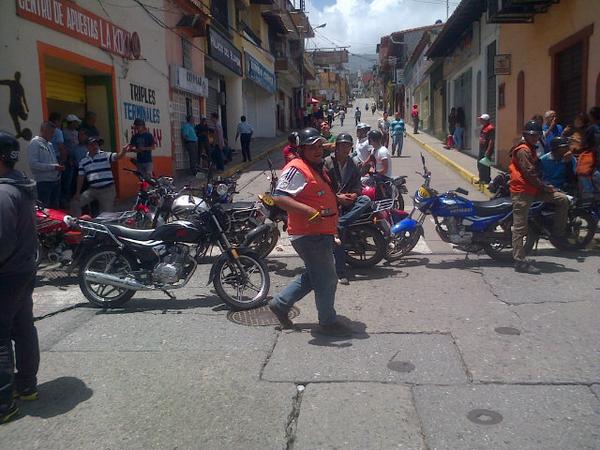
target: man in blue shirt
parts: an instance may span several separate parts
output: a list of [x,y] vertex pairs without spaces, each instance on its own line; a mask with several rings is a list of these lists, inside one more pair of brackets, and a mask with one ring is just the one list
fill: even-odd
[[152,177],[153,166],[152,161],[152,151],[156,148],[154,139],[152,134],[147,131],[144,120],[136,118],[134,122],[134,133],[131,138],[130,142],[125,148],[127,152],[134,152],[137,154],[136,159],[136,165],[141,173],[148,178]]
[[397,153],[400,158],[403,148],[403,143],[404,137],[406,133],[405,124],[401,117],[400,112],[395,112],[395,118],[390,124],[390,133],[392,137],[392,157]]
[[540,159],[541,170],[544,183],[548,184],[560,190],[568,190],[569,185],[575,178],[575,159],[569,150],[570,144],[568,139],[564,137],[555,137],[550,143],[550,152],[543,155]]
[[189,156],[190,173],[194,176],[198,170],[200,158],[198,144],[198,138],[195,131],[192,114],[186,117],[186,122],[182,124],[181,129],[182,140],[185,148]]
[[558,122],[557,117],[557,113],[551,109],[544,114],[543,137],[545,150],[546,152],[550,151],[550,144],[553,139],[562,135],[563,131],[563,127]]

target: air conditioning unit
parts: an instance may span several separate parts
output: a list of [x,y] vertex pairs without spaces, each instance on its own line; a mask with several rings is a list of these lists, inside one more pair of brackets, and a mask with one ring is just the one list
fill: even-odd
[[551,5],[558,2],[560,0],[488,0],[487,7],[487,19],[489,23],[529,23],[533,22],[535,14],[546,12]]

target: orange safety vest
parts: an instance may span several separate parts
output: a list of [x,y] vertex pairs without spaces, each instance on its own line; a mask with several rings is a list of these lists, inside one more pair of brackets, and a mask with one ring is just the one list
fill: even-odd
[[536,162],[538,161],[536,150],[525,143],[522,143],[514,147],[511,153],[511,162],[509,166],[510,176],[510,193],[522,193],[535,196],[539,193],[539,189],[531,185],[524,177],[519,167],[516,155],[517,151],[522,150],[529,152]]
[[338,220],[337,211],[337,197],[328,183],[326,174],[320,174],[306,162],[301,158],[295,158],[288,163],[285,168],[295,167],[302,173],[307,182],[307,184],[301,192],[294,196],[294,200],[312,207],[326,216],[319,219],[313,222],[309,222],[308,218],[305,214],[292,212],[288,212],[288,227],[287,231],[289,235],[332,235],[336,233]]

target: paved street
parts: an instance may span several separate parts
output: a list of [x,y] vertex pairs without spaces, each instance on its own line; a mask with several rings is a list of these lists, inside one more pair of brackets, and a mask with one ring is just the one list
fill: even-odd
[[[336,309],[355,332],[353,339],[329,340],[314,334],[316,315],[312,294],[298,304],[300,332],[278,332],[271,326],[258,327],[239,325],[228,320],[228,312],[207,282],[210,266],[200,267],[189,286],[176,292],[176,301],[162,294],[139,293],[123,309],[104,311],[88,307],[74,279],[55,269],[41,272],[34,299],[42,354],[39,401],[23,405],[21,418],[0,428],[0,449],[148,449],[179,448],[310,449],[325,448],[370,449],[569,449],[600,448],[600,251],[592,249],[569,255],[542,245],[535,256],[544,274],[538,277],[519,274],[484,255],[468,255],[439,240],[431,222],[426,222],[425,237],[410,256],[392,264],[380,263],[375,269],[351,272],[350,286],[338,286]],[[269,258],[272,294],[277,292],[302,268],[286,237]],[[439,191],[459,187],[471,190],[470,198],[482,200],[486,198],[456,174],[426,154],[433,185]],[[408,175],[411,195],[420,184],[420,147],[407,138],[403,158],[393,158],[393,173]],[[240,200],[253,199],[267,188],[266,161],[260,161],[240,179]],[[353,114],[349,108],[344,128],[336,120],[332,133],[353,130]],[[365,99],[359,99],[364,121],[374,124],[380,113],[364,112]],[[281,168],[283,158],[275,153],[272,160]]]

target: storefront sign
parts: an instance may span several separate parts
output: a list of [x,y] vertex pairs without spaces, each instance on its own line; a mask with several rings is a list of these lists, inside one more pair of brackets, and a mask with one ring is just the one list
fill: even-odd
[[261,87],[271,94],[275,92],[275,75],[247,52],[245,52],[246,70],[246,74],[247,78],[253,81]]
[[138,33],[131,33],[80,7],[73,2],[66,0],[16,0],[16,12],[20,17],[53,29],[117,55],[131,59],[140,57],[140,43]]
[[161,147],[162,140],[161,117],[161,111],[157,104],[157,93],[155,89],[137,83],[129,82],[127,85],[127,92],[124,97],[128,99],[122,103],[123,107],[123,120],[125,124],[125,129],[129,129],[133,130],[133,123],[135,119],[139,118],[145,121],[148,131],[153,134],[157,147]]
[[209,30],[209,39],[208,52],[210,56],[240,76],[242,75],[241,52],[226,38],[211,28]]
[[494,75],[511,75],[511,54],[499,54],[494,56]]
[[208,98],[208,79],[188,70],[184,67],[171,65],[170,68],[170,75],[171,87],[196,95]]

